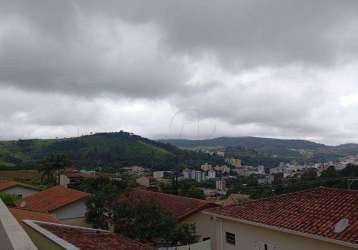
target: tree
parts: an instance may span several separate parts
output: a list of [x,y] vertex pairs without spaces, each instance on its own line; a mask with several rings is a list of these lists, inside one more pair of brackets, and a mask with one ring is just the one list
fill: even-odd
[[317,177],[317,173],[315,169],[309,168],[311,169],[307,169],[301,176],[301,180],[304,181],[312,181],[316,179]]
[[181,181],[175,182],[175,185],[162,185],[161,187],[161,191],[167,193],[193,198],[202,199],[205,197],[203,191],[197,187],[197,183],[195,181],[191,180],[185,180]]
[[198,238],[196,234],[195,225],[193,224],[183,224],[177,225],[176,217],[171,213],[161,208],[160,205],[154,202],[141,200],[137,201],[131,201],[127,198],[123,196],[113,207],[113,219],[115,231],[133,239],[146,243],[151,243],[158,244],[162,246],[172,246],[190,244],[196,242]]
[[[65,167],[69,165],[69,160],[67,156],[63,154],[53,154],[46,156],[41,162],[41,166],[39,170],[42,173],[41,178],[41,182],[43,182],[45,178],[46,180],[47,178],[47,183],[51,183],[56,182],[54,183],[59,184],[60,171],[64,169],[65,169]],[[55,173],[57,173],[57,178],[54,177]]]
[[324,171],[321,173],[321,178],[337,178],[339,175],[334,166],[331,166],[329,167]]
[[76,187],[75,188],[85,192],[88,192],[93,194],[86,202],[87,207],[86,218],[86,222],[90,224],[95,228],[108,229],[108,224],[107,222],[109,211],[115,199],[126,187],[117,185],[112,181],[109,178],[101,177],[98,178],[90,179],[85,180]]

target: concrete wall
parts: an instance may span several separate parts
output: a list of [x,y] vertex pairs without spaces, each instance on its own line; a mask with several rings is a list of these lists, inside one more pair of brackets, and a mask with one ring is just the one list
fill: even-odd
[[[211,249],[216,250],[235,250],[239,249],[252,250],[265,250],[264,245],[265,243],[269,250],[342,250],[347,250],[352,248],[341,246],[336,244],[308,238],[278,231],[255,226],[233,221],[224,219],[218,219],[216,221],[216,245]],[[233,245],[226,243],[225,236],[226,232],[234,233],[236,236],[236,244]]]
[[26,232],[38,249],[39,250],[64,250],[64,248],[55,243],[40,233],[28,226],[29,225],[22,224],[23,227]]
[[60,176],[60,185],[65,187],[67,188],[70,183],[70,180],[66,175],[62,174]]
[[182,223],[196,224],[196,230],[198,235],[200,235],[200,240],[202,240],[206,238],[210,238],[211,244],[211,249],[215,249],[216,241],[216,236],[215,221],[213,217],[209,215],[200,212],[194,214],[182,221]]
[[206,240],[208,241],[204,241],[189,245],[185,246],[182,246],[176,247],[176,250],[211,250],[211,245],[210,240]]
[[71,219],[85,217],[85,214],[87,209],[85,203],[86,199],[83,199],[78,201],[58,209],[57,209],[54,211],[53,212],[57,219],[62,220],[67,219]]
[[0,250],[37,250],[37,248],[30,238],[23,229],[8,209],[0,198]]
[[20,186],[16,186],[11,188],[1,191],[5,193],[17,195],[21,195],[23,198],[38,192],[40,191],[32,189],[25,187]]

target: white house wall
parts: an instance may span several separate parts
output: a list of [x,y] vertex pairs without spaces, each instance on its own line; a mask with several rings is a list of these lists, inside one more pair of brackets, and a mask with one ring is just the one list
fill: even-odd
[[[217,219],[216,224],[216,231],[217,235],[216,244],[216,248],[212,249],[223,250],[236,250],[240,249],[251,250],[264,250],[264,244],[267,244],[269,250],[347,250],[352,248],[341,246],[336,244],[308,238],[278,231],[250,225],[238,222],[231,221],[223,219]],[[234,233],[236,236],[236,246],[226,243],[225,232]]]
[[71,219],[85,217],[86,210],[85,199],[78,201],[70,204],[61,208],[57,209],[53,212],[55,214],[56,218],[60,220],[67,219]]
[[25,187],[20,186],[16,186],[2,191],[0,192],[9,193],[7,194],[21,195],[23,198],[33,194],[39,192],[39,191]]

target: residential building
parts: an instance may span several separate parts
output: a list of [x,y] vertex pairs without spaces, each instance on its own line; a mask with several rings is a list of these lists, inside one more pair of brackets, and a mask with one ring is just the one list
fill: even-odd
[[260,174],[265,174],[265,166],[261,165],[260,164],[257,168],[257,173]]
[[16,204],[16,208],[26,209],[31,211],[42,212],[46,212],[51,214],[55,216],[59,220],[64,223],[71,224],[75,224],[84,225],[84,219],[87,207],[85,203],[90,194],[73,189],[62,187],[64,186],[56,186],[26,197],[20,200]]
[[32,211],[24,209],[12,207],[9,207],[8,209],[18,222],[21,223],[25,220],[32,220],[48,222],[55,223],[59,223],[61,222],[52,215],[52,214],[45,212],[40,212]]
[[216,171],[214,170],[209,170],[208,173],[208,179],[212,179],[216,178]]
[[206,177],[205,172],[199,171],[195,171],[195,181],[200,183],[201,182],[205,181],[206,179]]
[[206,199],[209,197],[213,197],[217,194],[217,190],[216,189],[208,188],[200,188],[203,192]]
[[239,168],[237,168],[235,169],[236,173],[241,176],[249,176],[253,174],[257,174],[256,169],[254,167],[250,166],[243,166]]
[[284,166],[280,165],[280,166],[272,168],[270,168],[270,174],[279,174],[284,172]]
[[78,250],[82,249],[91,250],[154,250],[154,248],[147,246],[118,234],[115,234],[105,230],[97,229],[53,223],[30,220],[24,220],[23,223],[26,231],[38,249],[39,250],[61,250],[59,249]]
[[242,164],[241,160],[236,158],[231,158],[227,160],[227,162],[236,168],[240,168]]
[[221,169],[222,173],[230,174],[231,170],[231,168],[226,165],[222,165],[221,167],[222,171]]
[[182,172],[184,180],[185,179],[191,179],[191,175],[192,171],[191,169],[186,169],[188,168],[184,169]]
[[225,152],[223,151],[216,151],[216,154],[219,156],[224,157],[225,156]]
[[96,177],[95,174],[91,174],[83,172],[81,172],[75,169],[71,168],[72,169],[66,169],[60,176],[60,185],[66,187],[71,187],[71,185],[75,185],[80,182],[86,179],[94,178]]
[[[299,192],[276,196],[269,198],[247,202],[241,205],[220,207],[207,210],[203,212],[209,216],[210,226],[215,228],[215,233],[211,236],[212,242],[212,249],[221,250],[247,249],[268,250],[284,250],[288,249],[293,250],[345,250],[358,248],[358,219],[357,215],[358,191],[353,191],[340,189],[322,188],[316,188]],[[210,228],[206,233],[213,233]]]
[[136,183],[144,187],[148,188],[155,187],[157,183],[156,179],[154,177],[150,176],[143,176],[141,177],[140,177],[136,179]]
[[226,189],[226,181],[222,179],[218,180],[216,180],[216,189],[220,191],[225,191]]
[[206,163],[202,165],[201,166],[201,170],[206,172],[210,170],[212,170],[212,165],[211,165],[207,163]]
[[4,180],[0,180],[0,192],[2,192],[15,195],[21,198],[24,197],[34,194],[42,190],[38,188],[33,186],[21,183],[14,181]]
[[266,176],[259,177],[257,181],[259,183],[257,184],[264,185],[268,185],[272,184],[274,180],[274,176],[272,175],[264,175]]
[[140,176],[145,174],[146,173],[146,169],[140,166],[139,166],[133,165],[135,166],[126,167],[121,169],[127,174],[130,175],[135,175]]
[[164,178],[171,178],[173,176],[174,172],[172,171],[154,171],[153,173],[153,177],[157,179]]

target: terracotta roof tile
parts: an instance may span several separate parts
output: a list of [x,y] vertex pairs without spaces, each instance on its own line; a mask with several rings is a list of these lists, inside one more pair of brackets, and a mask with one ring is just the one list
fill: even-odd
[[60,223],[55,217],[48,213],[40,212],[36,212],[22,209],[9,207],[9,209],[12,214],[16,219],[17,221],[21,223],[24,220],[33,220],[49,222],[56,223]]
[[117,234],[91,229],[90,229],[54,224],[36,223],[41,227],[52,233],[82,250],[150,250],[153,249],[133,240],[129,239]]
[[203,200],[168,194],[139,189],[129,192],[128,196],[131,200],[142,199],[150,201],[158,202],[161,207],[172,213],[176,216],[179,221],[194,213],[210,207],[217,206],[214,204]]
[[[353,191],[340,189],[322,188],[318,188],[300,192],[292,193],[254,201],[248,202],[242,205],[236,205],[219,208],[215,208],[207,210],[210,213],[257,223],[319,236],[348,242],[358,244],[358,191]],[[343,232],[339,233],[334,232],[335,225],[343,218],[349,219],[349,225]]]
[[[89,196],[89,193],[81,192],[74,189],[67,188],[60,186],[56,186],[51,188],[50,188],[41,192],[28,196],[21,200],[16,203],[17,207],[26,209],[28,210],[44,212],[50,212],[79,200],[83,199]],[[22,205],[24,200],[25,206],[21,207],[21,203]]]
[[16,182],[17,181],[5,180],[0,180],[0,191],[1,191],[18,186],[20,186],[30,188],[36,190],[41,190],[38,188],[27,184]]

